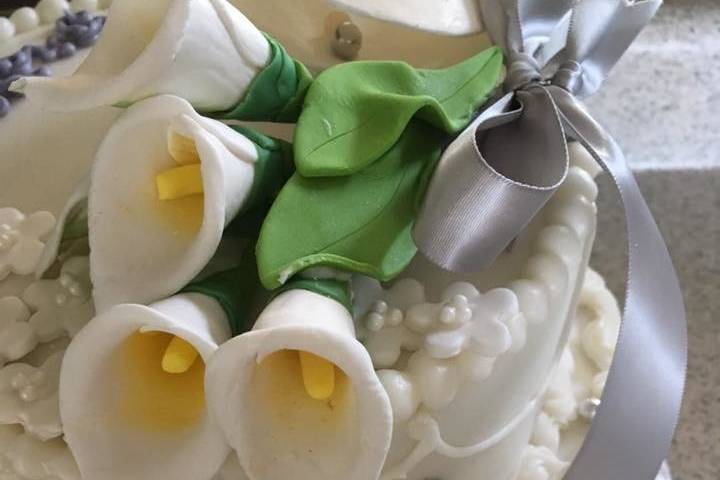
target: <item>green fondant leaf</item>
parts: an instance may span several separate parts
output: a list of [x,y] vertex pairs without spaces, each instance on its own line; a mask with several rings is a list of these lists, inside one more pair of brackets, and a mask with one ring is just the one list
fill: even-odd
[[217,118],[256,121],[295,122],[300,113],[305,94],[312,80],[312,76],[304,65],[294,60],[277,41],[266,35],[271,49],[271,59],[269,63],[253,80],[242,100],[233,108],[225,112],[212,114]]
[[424,122],[412,121],[395,145],[376,162],[352,176],[340,177],[310,178],[295,174],[284,187],[272,207],[262,227],[257,247],[258,265],[261,281],[266,288],[273,289],[281,285],[295,273],[313,265],[324,265],[365,274],[384,280],[390,279],[404,269],[413,257],[416,250],[411,234],[417,203],[427,170],[433,168],[441,153],[442,146],[446,140],[445,134]]
[[416,116],[449,133],[456,133],[466,126],[473,114],[486,100],[496,85],[502,64],[501,50],[497,48],[490,48],[456,65],[440,70],[417,70],[403,62],[352,62],[338,65],[321,73],[308,90],[303,111],[298,121],[294,142],[295,161],[299,173],[307,177],[347,175],[359,171],[381,157],[396,143],[412,117]]

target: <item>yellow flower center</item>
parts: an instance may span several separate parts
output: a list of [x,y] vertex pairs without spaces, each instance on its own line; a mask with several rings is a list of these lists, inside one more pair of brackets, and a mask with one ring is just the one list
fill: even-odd
[[[192,360],[184,340],[167,333],[161,332],[137,333],[129,337],[123,344],[118,360],[117,389],[118,395],[115,397],[119,408],[118,420],[125,424],[153,431],[172,431],[192,425],[202,417],[205,407],[204,380],[205,364],[197,355]],[[170,373],[170,369],[179,373]]]
[[333,363],[323,358],[309,352],[302,351],[298,351],[299,359],[304,386],[307,393],[310,397],[316,400],[327,400],[332,396],[335,390],[335,367]]
[[167,140],[168,153],[178,166],[167,169],[157,174],[155,178],[156,197],[161,201],[158,205],[163,218],[168,219],[173,227],[180,233],[185,232],[192,235],[196,233],[202,223],[204,206],[204,189],[200,158],[195,143],[192,139],[173,131],[169,131]]

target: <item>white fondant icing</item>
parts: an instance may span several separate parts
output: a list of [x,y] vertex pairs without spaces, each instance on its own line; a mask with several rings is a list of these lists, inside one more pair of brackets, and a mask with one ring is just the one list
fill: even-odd
[[70,7],[73,12],[87,11],[92,12],[98,9],[98,0],[70,0]]
[[22,7],[15,11],[9,18],[15,27],[16,33],[21,33],[29,31],[38,27],[40,23],[38,15],[34,9],[30,7]]
[[71,8],[66,0],[40,0],[35,7],[35,10],[39,16],[41,24],[51,24],[64,15],[64,13]]
[[0,298],[0,368],[9,361],[17,360],[24,356],[34,349],[38,342],[32,327],[28,322],[31,314],[30,309],[19,297],[8,297]]
[[330,0],[339,7],[364,15],[389,21],[417,29],[457,36],[473,34],[483,30],[479,6],[476,2],[465,0],[405,0],[389,3],[382,0]]
[[42,440],[46,440],[58,437],[62,434],[58,405],[58,382],[63,353],[59,352],[50,356],[41,366],[37,367],[22,363],[12,363],[0,369],[0,424],[21,424],[27,432]]
[[11,480],[81,480],[80,474],[70,451],[63,440],[59,438],[45,441],[40,440],[24,432],[22,428],[14,425],[0,425],[0,443],[3,447],[0,451],[0,478]]
[[[182,405],[203,392],[181,390],[183,397],[166,399],[144,396],[144,390],[151,388],[134,368],[159,371],[163,351],[145,350],[137,351],[130,345],[138,335],[152,335],[156,332],[162,332],[182,338],[193,346],[206,364],[220,344],[231,336],[226,315],[216,301],[203,295],[191,293],[178,295],[146,307],[139,305],[119,305],[94,318],[72,341],[64,359],[60,382],[60,411],[65,435],[85,479],[104,480],[151,479],[166,478],[193,480],[211,477],[224,461],[229,451],[221,430],[210,417],[203,402],[199,411],[192,410],[188,415],[164,413],[173,410],[173,406],[158,402],[178,402]],[[199,384],[189,383],[186,388],[202,389],[202,375]],[[143,400],[139,403],[134,400],[135,396]]]
[[[191,281],[206,265],[218,247],[224,228],[237,213],[250,192],[257,150],[251,141],[222,123],[198,115],[187,101],[173,96],[159,96],[138,103],[129,109],[113,126],[98,150],[96,163],[92,172],[89,200],[89,234],[91,275],[96,308],[100,313],[113,305],[124,303],[148,303],[174,294]],[[168,152],[168,135],[171,131],[193,140],[199,156],[204,190],[200,224],[187,227],[184,223],[192,212],[177,209],[158,198],[155,180],[156,174],[178,165]]]
[[87,257],[74,257],[69,259],[63,264],[58,279],[39,280],[31,284],[23,293],[23,299],[34,312],[30,318],[29,323],[40,342],[49,342],[63,335],[74,336],[94,315],[95,311],[91,296],[91,290],[89,276],[89,263]]
[[187,99],[199,110],[216,111],[230,108],[240,100],[254,77],[269,61],[270,49],[266,38],[237,10],[224,0],[116,0],[108,12],[108,18],[101,38],[76,73],[69,77],[30,77],[19,80],[12,87],[23,91],[30,101],[36,102],[51,110],[82,110],[105,105],[128,104],[157,94],[174,94]]
[[[358,8],[365,4],[376,6],[375,10],[401,12],[406,19],[427,24],[435,24],[438,28],[420,30],[406,24],[401,25],[382,14],[372,16],[329,0],[305,0],[301,1],[273,0],[233,0],[234,4],[261,30],[267,32],[280,42],[293,56],[312,70],[318,71],[343,61],[333,51],[337,29],[343,22],[351,22],[359,29],[362,38],[357,60],[401,60],[421,68],[442,68],[461,61],[490,46],[489,38],[481,33],[460,35],[459,25],[453,25],[454,10],[444,9],[446,3],[465,2],[470,10],[478,9],[473,0],[395,0],[391,2],[380,0],[353,1]],[[293,19],[286,22],[278,22],[278,18]],[[459,23],[467,22],[467,18],[458,18]]]
[[[239,457],[244,470],[251,479],[276,480],[291,478],[322,480],[365,480],[378,478],[390,444],[392,428],[392,414],[389,400],[375,373],[368,353],[356,339],[352,319],[345,307],[335,301],[315,293],[303,290],[291,290],[276,297],[261,313],[252,331],[239,336],[224,344],[210,361],[206,377],[206,389],[211,410]],[[295,351],[308,352],[323,358],[336,366],[336,393],[327,400],[314,400],[304,389]]]
[[36,212],[27,217],[14,208],[0,208],[0,280],[6,278],[11,272],[21,275],[26,275],[34,271],[41,257],[44,247],[43,239],[51,232],[55,224],[55,217],[48,212]]

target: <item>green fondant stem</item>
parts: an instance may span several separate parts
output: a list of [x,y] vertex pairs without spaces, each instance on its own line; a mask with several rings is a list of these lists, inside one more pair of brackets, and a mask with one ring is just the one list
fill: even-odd
[[326,297],[336,301],[342,305],[352,314],[352,295],[348,281],[344,281],[333,279],[294,278],[278,289],[273,292],[273,296],[277,296],[290,290],[306,290]]
[[300,114],[305,95],[312,81],[312,76],[305,66],[293,59],[278,42],[266,35],[271,49],[271,56],[269,64],[254,78],[243,98],[236,106],[226,112],[218,112],[213,114],[216,118],[252,121],[267,121],[289,123],[295,122]]
[[245,248],[238,266],[212,275],[206,278],[187,285],[181,292],[196,293],[204,294],[218,301],[228,318],[233,336],[238,335],[250,330],[254,323],[254,318],[250,318],[253,306],[261,289],[257,271],[254,249],[254,244],[250,243]]

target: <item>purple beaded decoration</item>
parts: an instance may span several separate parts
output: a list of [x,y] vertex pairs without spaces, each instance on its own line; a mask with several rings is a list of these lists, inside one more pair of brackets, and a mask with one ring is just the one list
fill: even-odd
[[5,117],[10,111],[11,105],[10,100],[18,98],[22,95],[9,91],[9,86],[22,76],[51,76],[51,70],[46,64],[73,56],[79,49],[89,47],[95,44],[99,37],[105,22],[105,16],[94,16],[85,10],[75,14],[68,12],[56,21],[54,30],[48,37],[44,45],[26,45],[14,54],[0,59],[0,118]]

